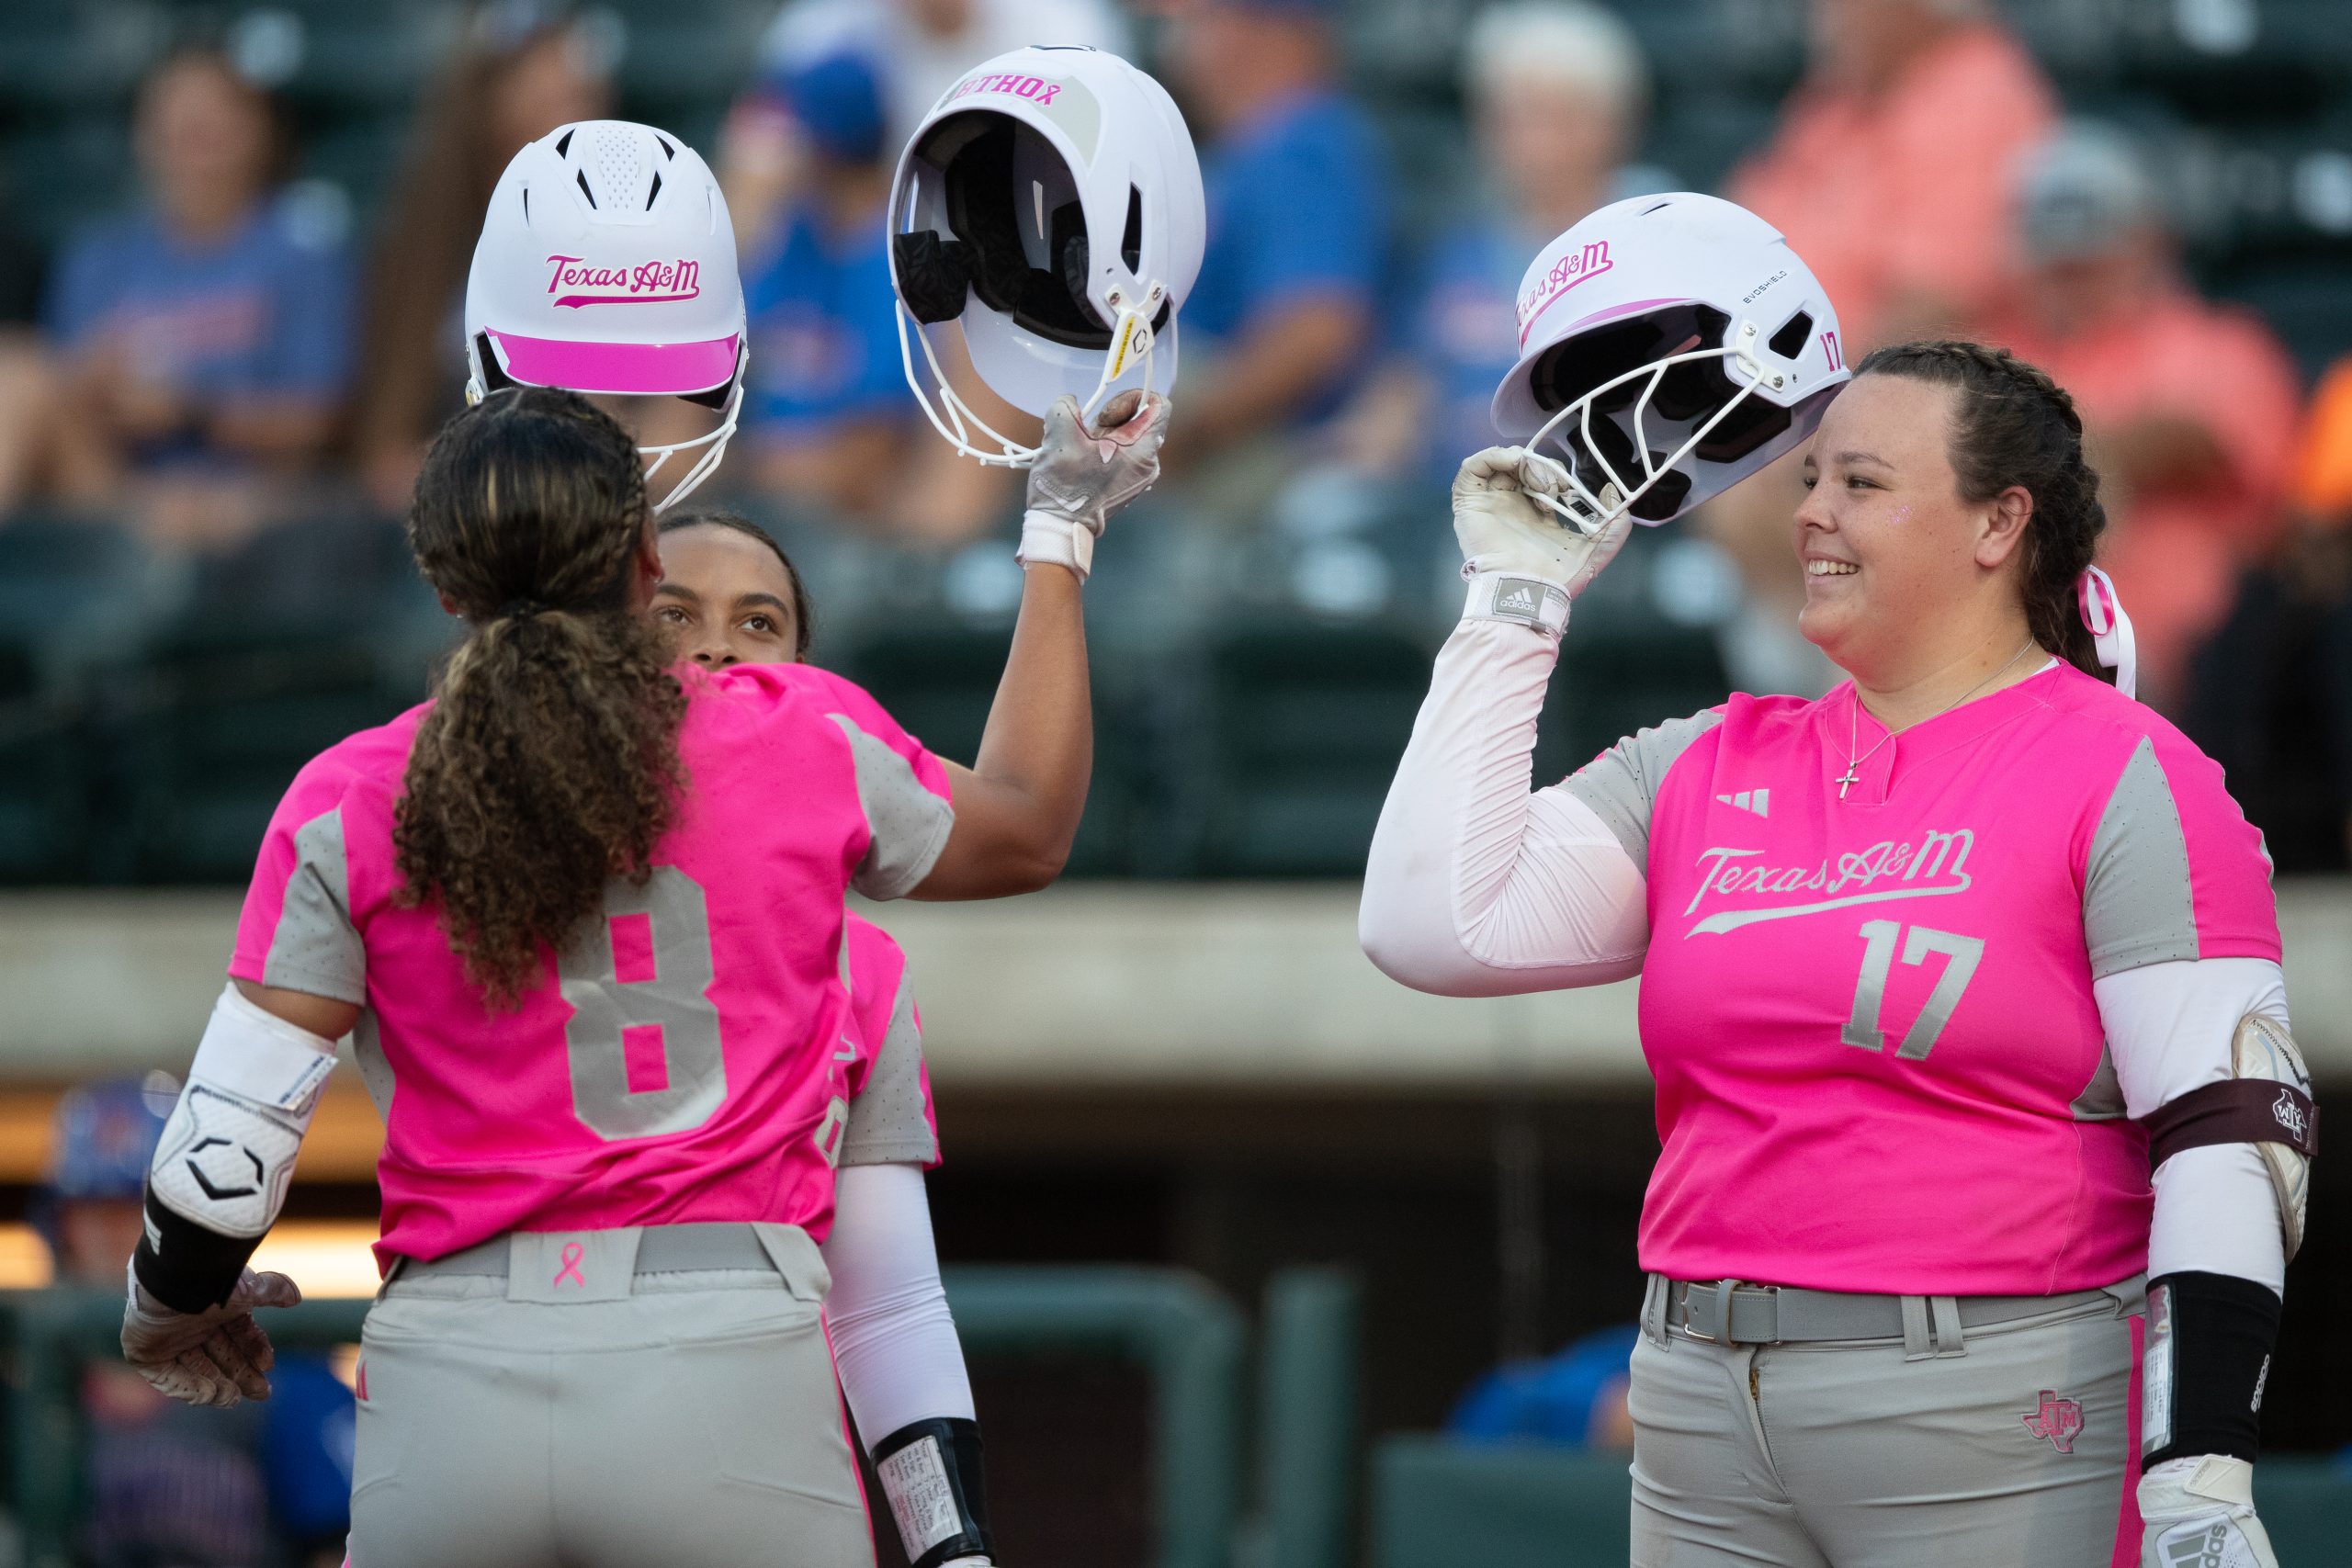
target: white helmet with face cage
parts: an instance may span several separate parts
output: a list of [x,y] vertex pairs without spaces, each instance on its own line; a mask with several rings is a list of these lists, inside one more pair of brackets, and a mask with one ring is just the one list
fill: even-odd
[[569,124],[524,147],[509,164],[492,194],[469,273],[464,310],[469,402],[513,384],[544,386],[593,394],[676,396],[717,412],[718,428],[690,440],[642,448],[650,481],[679,453],[698,453],[655,509],[673,507],[717,468],[740,417],[748,357],[746,321],[731,220],[716,180],[701,157],[683,141],[652,127],[615,119]]
[[933,425],[959,451],[990,466],[1028,467],[1036,452],[992,430],[948,386],[932,336],[948,321],[958,322],[974,372],[1008,403],[1040,416],[1063,394],[1077,396],[1088,413],[1121,389],[1169,390],[1176,376],[1176,315],[1202,265],[1206,214],[1196,153],[1182,118],[1161,85],[1118,56],[1089,48],[1028,47],[976,65],[945,92],[917,128],[899,159],[890,198],[891,264],[904,371]]
[[1589,532],[1625,513],[1646,525],[1675,519],[1807,440],[1837,389],[1850,378],[1833,306],[1810,270],[1772,226],[1736,204],[1705,195],[1676,193],[1628,198],[1596,210],[1544,248],[1526,272],[1516,301],[1521,355],[1493,397],[1492,416],[1498,432],[1566,462],[1575,495],[1557,510]]

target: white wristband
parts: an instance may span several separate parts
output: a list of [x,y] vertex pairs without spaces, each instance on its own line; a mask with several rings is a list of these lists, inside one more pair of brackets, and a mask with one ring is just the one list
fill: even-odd
[[1570,598],[1566,587],[1558,582],[1517,573],[1465,570],[1468,591],[1463,618],[1504,621],[1524,626],[1555,638],[1561,637],[1569,617]]
[[1090,577],[1094,535],[1080,524],[1064,516],[1032,509],[1024,513],[1020,542],[1015,558],[1023,564],[1051,564],[1062,566],[1073,571],[1082,583]]

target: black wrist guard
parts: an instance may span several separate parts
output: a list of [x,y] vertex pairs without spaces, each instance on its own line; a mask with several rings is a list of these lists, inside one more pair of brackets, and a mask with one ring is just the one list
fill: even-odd
[[977,1422],[964,1417],[928,1418],[901,1427],[873,1447],[871,1455],[911,1568],[933,1568],[963,1556],[993,1557],[987,1524],[981,1440]]
[[134,1275],[150,1294],[176,1313],[194,1314],[226,1303],[261,1238],[233,1238],[201,1226],[162,1203],[150,1187],[144,1197],[144,1230],[133,1256]]
[[2149,1288],[2142,1442],[2143,1467],[2183,1457],[2226,1455],[2252,1461],[2258,1457],[2259,1409],[2282,1310],[2281,1299],[2263,1284],[2224,1274],[2185,1270],[2151,1281]]

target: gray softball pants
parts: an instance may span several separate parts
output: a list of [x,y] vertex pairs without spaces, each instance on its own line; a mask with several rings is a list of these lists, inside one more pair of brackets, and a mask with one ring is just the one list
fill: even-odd
[[2042,1564],[2091,1568],[2138,1563],[2136,1359],[2145,1285],[2135,1278],[2075,1305],[1907,1348],[1904,1339],[1724,1346],[1690,1337],[1668,1322],[1657,1284],[1632,1359],[1628,1404],[1634,1428],[1631,1559],[1634,1568],[1717,1568],[1729,1564],[1771,1564],[1778,1568],[1914,1568]]
[[758,1226],[775,1268],[635,1274],[633,1232],[595,1232],[514,1236],[512,1277],[392,1277],[365,1323],[350,1543],[353,1568],[872,1568],[875,1553],[820,1313],[829,1279],[816,1247],[796,1226]]

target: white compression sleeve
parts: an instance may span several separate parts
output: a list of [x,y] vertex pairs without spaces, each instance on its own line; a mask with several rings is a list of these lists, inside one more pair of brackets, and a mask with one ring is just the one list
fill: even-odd
[[1368,859],[1358,931],[1364,952],[1384,973],[1415,989],[1456,996],[1516,994],[1600,984],[1638,973],[1647,937],[1644,873],[1592,809],[1559,786],[1530,794],[1536,725],[1557,652],[1557,640],[1539,629],[1508,621],[1473,618],[1460,624],[1437,658],[1431,686],[1384,807]]
[[[2242,1019],[2251,1011],[2288,1018],[2282,971],[2270,960],[2215,957],[2148,964],[2095,980],[2094,990],[2129,1114],[2138,1119],[2191,1089],[2232,1077],[2232,1037]],[[2164,1163],[2154,1175],[2154,1208],[2148,1269],[2152,1278],[2189,1270],[2225,1274],[2258,1282],[2283,1295],[2285,1259],[2276,1192],[2265,1165],[2253,1145],[2233,1144],[2188,1148]]]
[[833,1280],[825,1310],[838,1376],[864,1440],[870,1447],[911,1423],[933,1417],[974,1417],[975,1408],[959,1339],[942,1288],[922,1171],[911,1163],[847,1167],[837,1172],[834,1224],[821,1249]]

